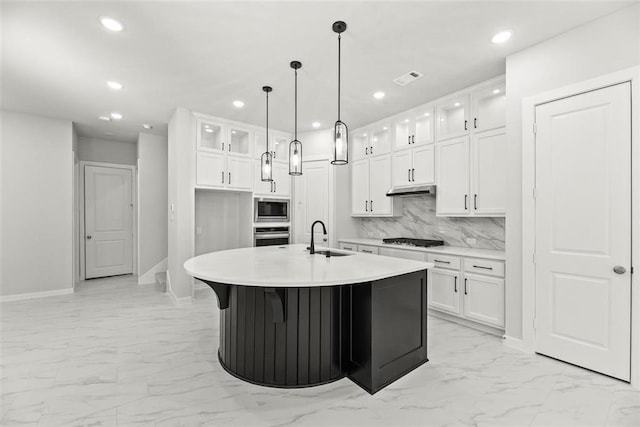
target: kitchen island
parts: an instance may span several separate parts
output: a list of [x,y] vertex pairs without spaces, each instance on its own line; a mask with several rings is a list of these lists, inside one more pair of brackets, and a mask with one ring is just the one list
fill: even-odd
[[216,293],[220,310],[220,341],[218,355],[220,363],[229,373],[248,382],[273,387],[307,387],[335,381],[346,376],[370,393],[376,392],[427,361],[426,269],[433,267],[431,263],[330,249],[330,256],[320,253],[310,254],[305,245],[286,245],[236,249],[205,254],[188,260],[184,265],[187,272],[211,287]]

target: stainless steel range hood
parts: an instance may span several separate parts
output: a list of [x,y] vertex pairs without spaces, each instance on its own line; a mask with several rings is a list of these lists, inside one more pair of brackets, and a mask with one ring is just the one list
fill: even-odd
[[435,195],[436,187],[433,185],[415,185],[417,186],[398,188],[393,188],[387,192],[386,196],[391,197],[405,196],[424,195]]

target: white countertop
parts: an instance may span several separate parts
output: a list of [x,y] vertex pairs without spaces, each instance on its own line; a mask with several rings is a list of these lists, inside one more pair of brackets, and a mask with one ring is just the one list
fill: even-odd
[[[361,283],[432,268],[432,263],[331,249],[332,251],[352,254],[348,256],[326,258],[324,255],[311,255],[304,244],[293,245],[256,247],[228,250],[204,254],[187,260],[184,264],[185,270],[194,277],[219,283],[265,287],[317,287]],[[317,250],[326,249],[318,247]]]
[[340,238],[338,242],[350,243],[362,245],[367,245],[405,250],[416,251],[431,253],[436,253],[478,258],[500,260],[505,261],[505,252],[498,250],[480,249],[459,247],[447,246],[436,246],[427,248],[383,243],[382,239],[362,238]]

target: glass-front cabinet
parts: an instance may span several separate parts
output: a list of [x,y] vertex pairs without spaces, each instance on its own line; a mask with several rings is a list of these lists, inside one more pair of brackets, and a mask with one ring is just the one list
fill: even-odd
[[459,95],[445,100],[437,105],[437,132],[438,140],[443,140],[467,134],[470,130],[469,123],[469,95]]
[[504,80],[501,80],[485,86],[473,92],[472,96],[473,102],[473,121],[472,126],[475,131],[483,131],[495,129],[505,126],[506,122],[506,97],[505,84]]
[[250,146],[251,136],[252,132],[248,129],[237,126],[231,125],[229,131],[228,148],[228,152],[235,155],[249,155],[251,147]]
[[409,111],[398,116],[394,121],[395,139],[394,149],[408,148],[415,145],[428,144],[434,142],[434,128],[433,124],[434,114],[434,108],[430,106],[428,107],[423,107]]
[[369,156],[375,156],[390,153],[392,140],[391,137],[392,132],[390,123],[385,121],[386,122],[375,123],[370,129],[371,134],[370,139]]
[[202,151],[223,152],[225,148],[224,143],[225,138],[224,135],[224,124],[200,119],[197,122],[197,148]]
[[[274,161],[286,162],[288,154],[288,147],[290,139],[287,135],[276,132],[270,132],[269,139],[270,139],[268,149],[272,154]],[[255,131],[254,157],[260,159],[266,148],[265,143],[266,134],[265,130]]]
[[352,149],[352,160],[356,161],[357,160],[365,158],[369,155],[369,150],[370,146],[369,141],[369,129],[359,129],[350,134]]

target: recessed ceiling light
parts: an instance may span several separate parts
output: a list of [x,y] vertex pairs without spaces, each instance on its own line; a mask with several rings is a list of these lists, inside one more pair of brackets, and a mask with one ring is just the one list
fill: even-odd
[[231,131],[232,134],[236,134],[236,131],[234,130]]
[[460,102],[456,102],[454,105],[454,107],[459,107],[461,105]]
[[123,86],[121,83],[114,81],[107,81],[107,84],[109,88],[115,90],[119,90],[123,88]]
[[405,119],[404,122],[405,123],[409,123],[409,119]]
[[365,137],[367,136],[367,133],[363,133],[362,136]]
[[388,130],[388,128],[389,127],[385,126],[384,125],[383,130]]
[[124,27],[121,23],[113,18],[105,16],[99,18],[99,20],[104,27],[111,31],[118,32],[122,31]]
[[424,114],[425,117],[429,117],[430,115],[430,113],[428,112]]
[[321,125],[321,123],[319,122],[313,122],[312,125],[313,128],[319,128]]
[[142,127],[145,129],[149,130],[153,128],[153,126],[149,124],[142,124]]
[[373,97],[377,99],[383,99],[385,97],[385,93],[381,91],[380,91],[373,93]]
[[500,89],[495,89],[493,92],[493,94],[498,94],[500,93]]
[[494,35],[491,40],[493,43],[498,44],[504,43],[510,39],[512,34],[511,31],[503,31]]
[[112,119],[114,119],[118,120],[123,118],[122,114],[116,112],[112,112],[110,115]]
[[213,129],[209,128],[205,128],[205,132],[212,133],[213,133]]
[[244,106],[244,102],[239,100],[235,100],[234,102],[233,100],[233,105],[237,108],[242,108]]
[[104,121],[111,121],[111,118],[106,116],[99,116],[98,119]]

